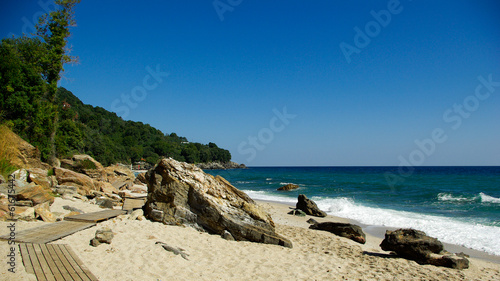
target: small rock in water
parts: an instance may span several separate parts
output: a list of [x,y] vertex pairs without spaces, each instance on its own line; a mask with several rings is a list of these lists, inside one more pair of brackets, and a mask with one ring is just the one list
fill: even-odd
[[297,189],[299,188],[299,186],[295,184],[290,184],[292,183],[288,184],[287,184],[277,189],[279,191],[287,191]]

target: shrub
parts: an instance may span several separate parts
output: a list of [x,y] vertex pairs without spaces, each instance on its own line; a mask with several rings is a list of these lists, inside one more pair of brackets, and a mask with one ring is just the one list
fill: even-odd
[[95,169],[98,167],[95,164],[95,163],[88,159],[86,159],[79,161],[77,164],[78,169]]

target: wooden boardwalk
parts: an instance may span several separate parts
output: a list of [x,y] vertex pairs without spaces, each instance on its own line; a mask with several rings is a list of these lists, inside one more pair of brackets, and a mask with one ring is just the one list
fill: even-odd
[[143,198],[125,198],[122,208],[122,210],[127,211],[131,211],[135,209],[139,209],[143,207],[146,201],[146,197],[141,197]]
[[[16,232],[15,238],[13,241],[25,243],[35,243],[39,244],[48,243],[82,230],[96,225],[96,223],[119,215],[125,214],[128,212],[121,210],[106,210],[92,213],[88,213],[67,217],[63,221],[47,224],[37,227]],[[10,235],[2,235],[0,239],[6,240],[10,240]]]
[[[17,242],[28,243],[39,243],[37,244],[47,243],[51,242],[79,231],[96,225],[96,223],[90,223],[67,221],[58,222],[47,224],[41,226],[20,231],[16,232],[15,238],[13,241]],[[10,235],[0,236],[0,239],[8,240],[10,237]]]
[[64,244],[27,244],[21,243],[19,246],[23,262],[27,272],[35,275],[38,281],[49,281],[53,280],[57,281],[70,280],[76,280],[89,281],[98,280],[84,265],[69,246]]
[[65,218],[66,221],[87,222],[91,222],[95,223],[115,217],[121,215],[125,214],[128,212],[121,210],[104,210],[102,211],[82,214],[66,217]]

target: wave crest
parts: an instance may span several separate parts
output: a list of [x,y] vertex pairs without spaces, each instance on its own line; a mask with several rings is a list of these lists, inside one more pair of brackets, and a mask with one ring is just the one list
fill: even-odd
[[463,202],[474,202],[489,203],[500,204],[500,198],[493,197],[482,192],[477,195],[473,197],[469,197],[463,196],[462,195],[456,196],[450,193],[439,193],[437,197],[439,201]]
[[500,204],[500,198],[497,198],[487,195],[486,194],[481,192],[479,195],[481,200],[481,202],[493,203]]
[[438,196],[438,200],[442,201],[446,201],[465,202],[476,201],[479,197],[480,196],[475,196],[471,198],[469,197],[470,198],[463,196],[454,196],[453,194],[449,193],[439,193]]

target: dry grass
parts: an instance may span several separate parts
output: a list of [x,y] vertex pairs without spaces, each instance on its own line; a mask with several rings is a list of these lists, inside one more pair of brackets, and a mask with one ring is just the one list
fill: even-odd
[[16,141],[15,136],[16,136],[8,127],[4,125],[0,125],[0,174],[5,178],[11,173],[19,168],[12,164],[12,160],[19,154],[19,152],[15,145]]

